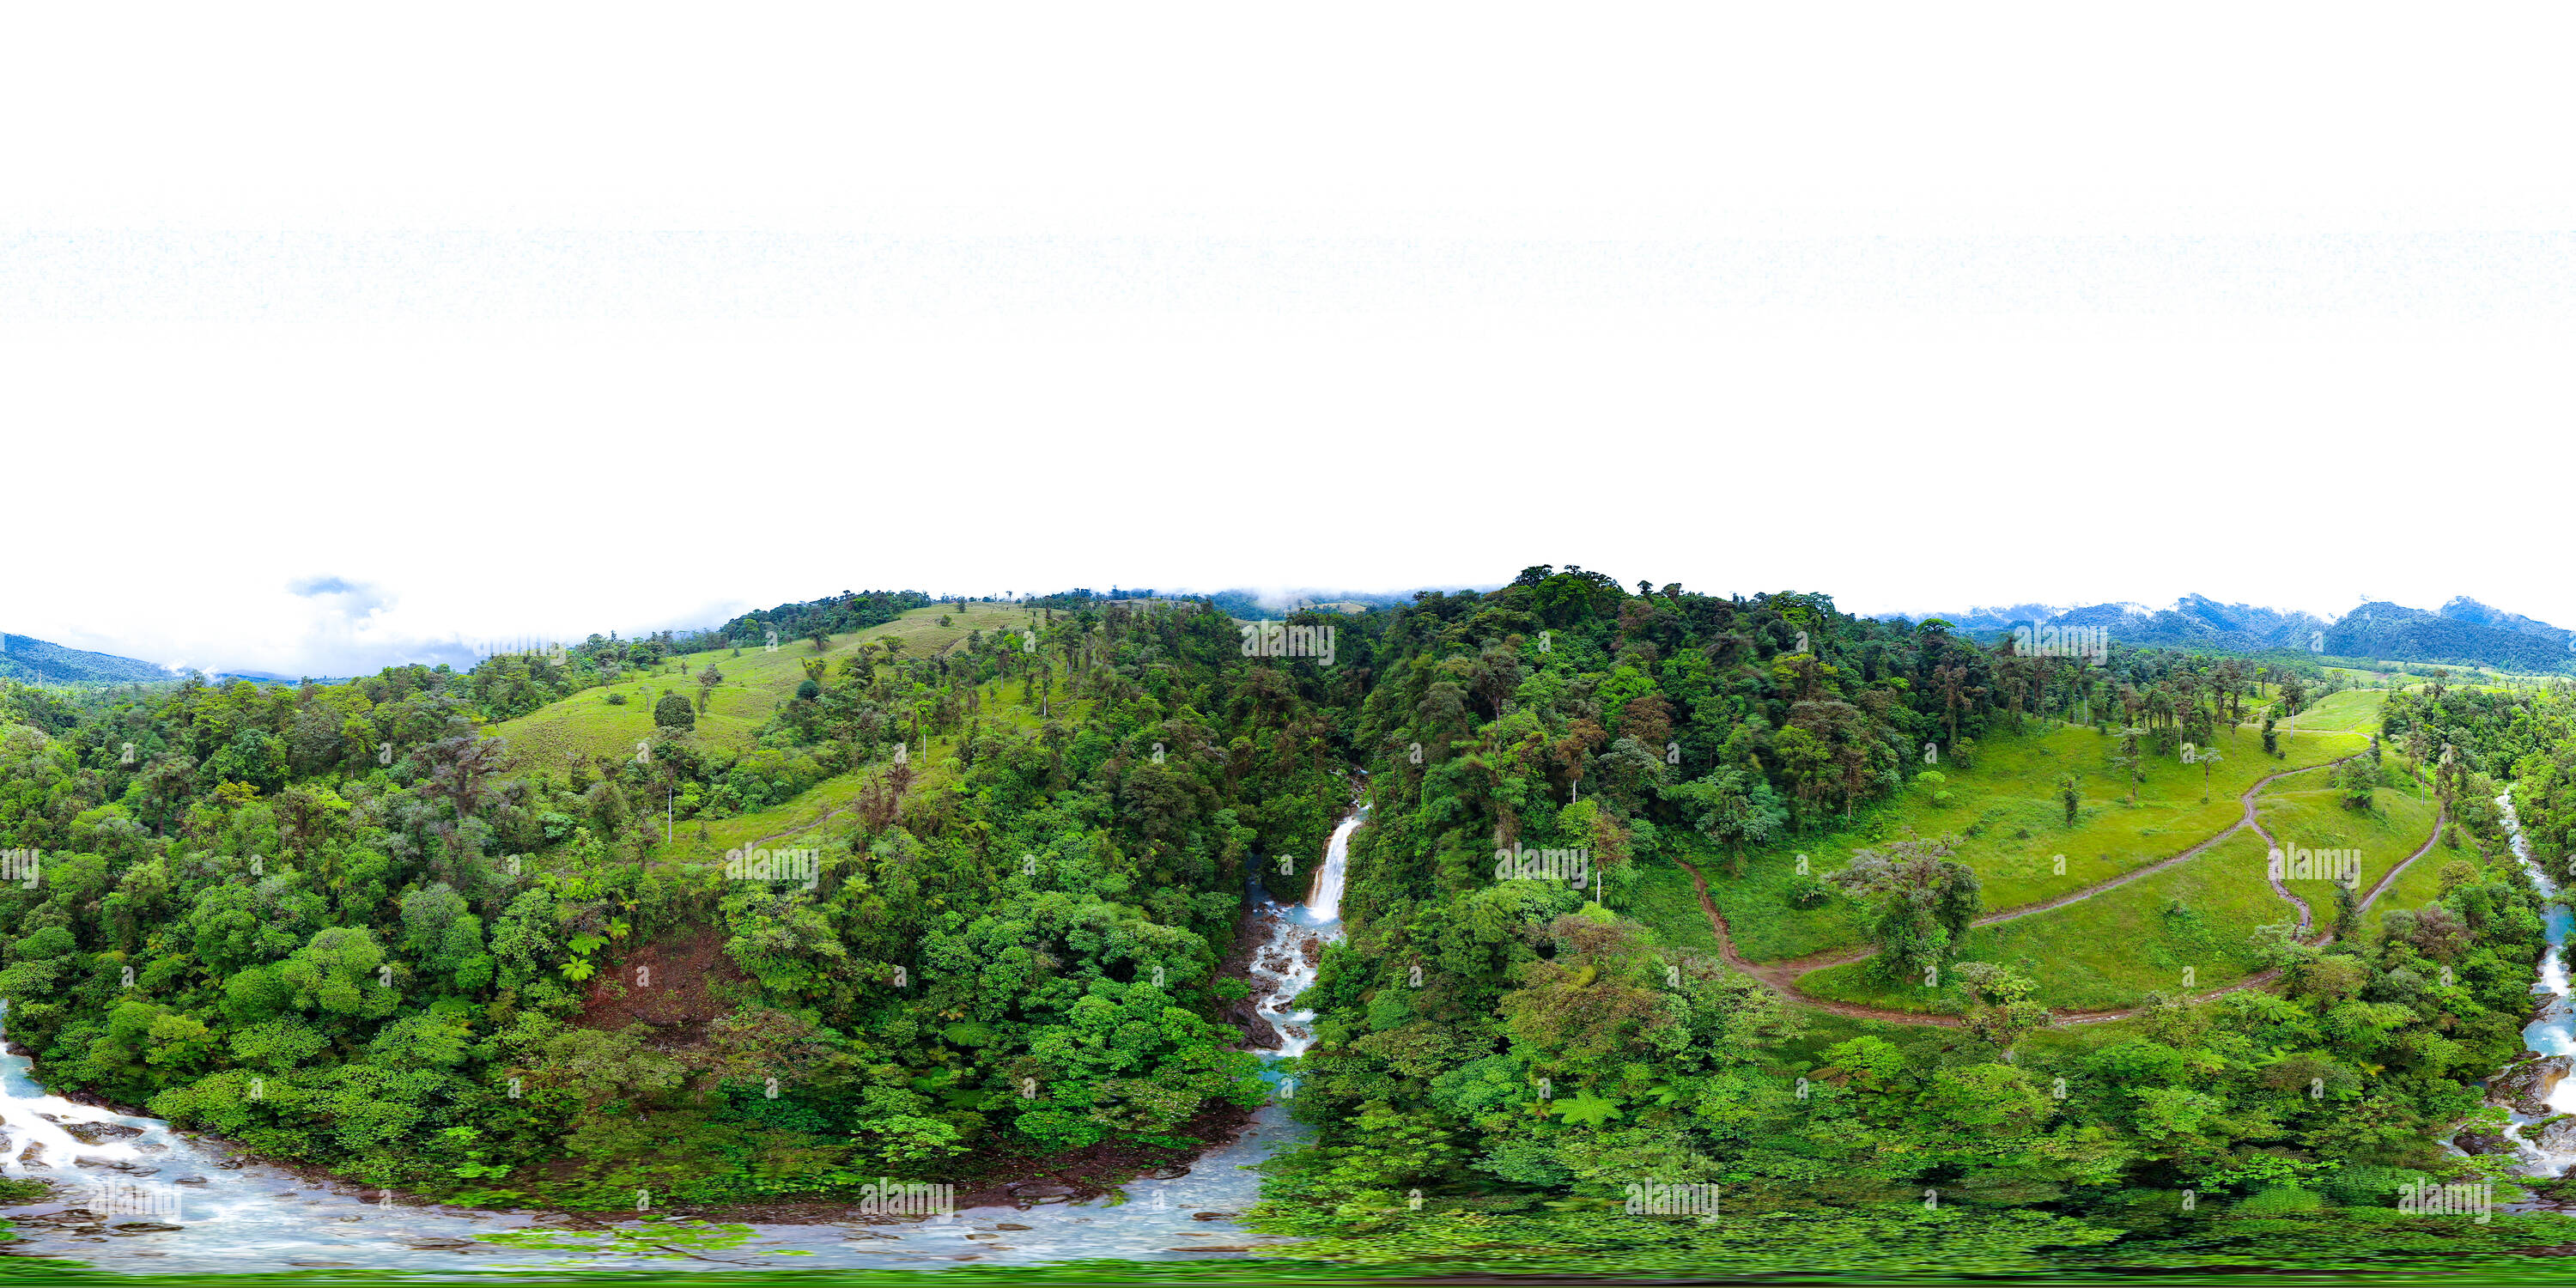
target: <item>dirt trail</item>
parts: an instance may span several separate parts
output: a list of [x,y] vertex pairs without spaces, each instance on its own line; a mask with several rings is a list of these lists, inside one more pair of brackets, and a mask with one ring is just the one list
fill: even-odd
[[[1683,862],[1727,963],[1798,1004],[1841,1015],[1914,1025],[1961,1027],[1960,1017],[1889,1009],[1811,997],[1798,987],[1799,978],[1819,970],[1875,957],[1875,949],[1829,952],[1759,963],[1742,958],[1735,949],[1728,924],[1713,902],[1704,876],[1696,867]],[[2250,826],[2272,849],[2279,843],[2257,819],[2257,797],[2276,780],[2341,765],[2365,752],[2332,761],[2265,776],[2241,793],[2241,817],[2220,832],[2168,858],[2060,897],[1977,918],[1973,925],[1986,927],[2074,904],[2186,862]],[[2357,905],[2365,912],[2412,864],[2434,849],[2448,820],[2446,808],[2438,808],[2435,824],[2422,847],[2386,874]],[[2144,1007],[2107,1011],[2061,1011],[2053,1014],[2059,1024],[2099,1023],[2135,1015]],[[2269,984],[2281,976],[2278,968],[2251,976],[2225,987],[2189,995],[2189,1000],[2199,1001]],[[2298,910],[2297,931],[2303,939],[2313,923],[2311,908],[2275,878],[2269,879],[2275,893]],[[2315,940],[2320,946],[2334,941],[2330,935]]]

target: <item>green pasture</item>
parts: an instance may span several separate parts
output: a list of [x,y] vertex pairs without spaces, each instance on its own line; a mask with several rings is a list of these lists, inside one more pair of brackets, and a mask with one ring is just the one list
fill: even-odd
[[[886,768],[882,759],[851,773],[828,778],[790,800],[725,819],[707,820],[701,841],[697,822],[682,822],[654,852],[659,860],[681,863],[721,862],[727,850],[752,847],[793,848],[820,845],[812,832],[858,803],[868,778]],[[1033,734],[1045,724],[1034,703],[1023,703],[1018,680],[984,684],[978,718],[984,727],[1006,726]],[[954,757],[955,735],[931,735],[910,763],[916,775],[908,791],[913,796],[952,789],[962,778],[962,767]],[[1076,723],[1092,708],[1092,700],[1066,697],[1060,678],[1048,701],[1050,717]]]
[[[2180,865],[2080,901],[1974,931],[1961,960],[2014,964],[2039,983],[2042,1002],[2065,1010],[2109,1010],[2138,1005],[2149,991],[2204,992],[2234,983],[2262,969],[2249,950],[2256,927],[2293,920],[2296,911],[2273,892],[2267,876],[2269,846],[2249,828]],[[2365,891],[2420,848],[2436,817],[2433,804],[2410,785],[2377,790],[2369,812],[2344,810],[2323,785],[2292,791],[2268,790],[2257,799],[2258,817],[2285,846],[2359,851],[2360,888]],[[1868,961],[1820,970],[1801,979],[1800,988],[1820,998],[1911,1010],[1931,1010],[1941,993],[1913,981],[1885,981]],[[2284,884],[2307,903],[2321,930],[2336,915],[2335,893],[2329,880],[2288,880]],[[2323,780],[2322,770],[2299,778]]]
[[1613,910],[1651,927],[1664,945],[1716,955],[1720,948],[1687,872],[1666,862],[1646,861],[1634,865],[1636,875],[1630,885],[1613,896]]
[[2327,695],[2294,717],[2296,729],[2302,732],[2326,733],[2333,732],[2355,733],[2366,736],[2379,730],[2381,710],[2388,695],[2386,690],[2348,689]]
[[[2328,762],[2366,749],[2367,739],[2355,733],[2309,728],[2281,740],[2282,759],[2265,757],[2254,728],[2220,731],[2218,763],[2183,765],[2177,756],[2152,757],[2131,806],[2124,775],[2109,763],[2120,741],[2086,726],[2057,725],[2022,737],[1996,736],[1982,740],[1973,767],[1934,766],[1946,782],[1915,781],[1903,798],[1830,835],[1805,838],[1750,854],[1742,878],[1729,876],[1724,853],[1691,837],[1682,844],[1710,880],[1712,898],[1728,918],[1740,953],[1752,961],[1796,957],[1862,944],[1866,937],[1857,907],[1839,898],[1813,911],[1798,909],[1787,901],[1803,854],[1812,874],[1846,865],[1853,851],[1910,834],[1958,836],[1957,857],[1979,871],[1988,908],[2002,910],[2059,897],[2171,857],[2230,826],[2241,814],[2240,793],[2267,775]],[[2068,771],[2079,776],[2080,805],[2075,823],[2068,825],[2055,783]]]
[[2454,859],[2467,859],[2474,862],[2474,851],[2454,851],[2445,846],[2437,846],[2435,850],[2408,868],[2372,906],[2364,920],[2367,937],[2374,942],[2383,936],[2381,914],[2393,910],[2413,910],[2436,901],[2441,893],[2440,873],[2443,866]]
[[[518,718],[489,727],[486,732],[509,739],[514,764],[525,769],[561,768],[569,757],[620,757],[634,754],[636,742],[657,739],[651,708],[668,691],[697,701],[696,675],[711,661],[724,676],[691,736],[737,751],[750,749],[754,734],[807,677],[805,664],[820,658],[837,674],[860,647],[890,637],[902,642],[902,657],[936,655],[961,641],[972,631],[1016,630],[1028,624],[1029,611],[1011,605],[970,603],[912,610],[896,620],[855,633],[831,636],[820,654],[809,640],[782,640],[774,653],[763,646],[746,647],[737,657],[727,648],[672,658],[659,671],[623,677],[615,685],[592,688]],[[625,696],[623,705],[608,702],[611,692]]]

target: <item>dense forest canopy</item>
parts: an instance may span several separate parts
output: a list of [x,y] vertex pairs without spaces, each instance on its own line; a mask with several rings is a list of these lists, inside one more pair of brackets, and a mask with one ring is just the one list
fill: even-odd
[[[2361,812],[2388,774],[2424,782],[2453,826],[2428,903],[2268,939],[2277,984],[2206,999],[2160,995],[2101,1042],[2056,1028],[2026,972],[1960,957],[1985,895],[1948,836],[1889,834],[1886,810],[2054,729],[2085,728],[2132,803],[2151,763],[2284,722],[2356,678],[2303,655],[2026,649],[2009,635],[1847,615],[1820,593],[1725,597],[1539,565],[1495,591],[1425,592],[1394,608],[1290,614],[1291,624],[1335,632],[1331,657],[1252,655],[1239,621],[1211,600],[1044,595],[933,649],[877,629],[955,607],[917,592],[855,592],[748,614],[718,627],[322,683],[0,690],[0,848],[41,853],[41,880],[0,887],[0,996],[45,1079],[373,1182],[468,1202],[622,1206],[639,1186],[688,1202],[831,1191],[880,1175],[945,1179],[1098,1147],[1190,1148],[1270,1096],[1242,1026],[1250,984],[1228,965],[1253,890],[1302,899],[1333,825],[1363,803],[1339,940],[1324,951],[1297,1108],[1315,1139],[1271,1168],[1268,1220],[1346,1239],[1564,1241],[1573,1213],[1619,1213],[1639,1185],[1714,1185],[1731,1211],[1916,1222],[1930,1191],[1991,1241],[2084,1250],[2119,1236],[2191,1244],[2175,1194],[2281,1207],[2382,1206],[2400,1183],[2498,1171],[2442,1142],[2498,1118],[2474,1085],[2516,1054],[2543,918],[2489,800],[2511,781],[2539,858],[2561,864],[2576,842],[2570,689],[2427,684],[2385,695],[2368,757],[2333,770]],[[1956,1028],[1899,1030],[1814,1011],[1638,911],[1658,871],[1738,880],[1751,862],[1830,835],[1862,838],[1848,865],[1799,873],[1798,907],[1848,901],[1889,978],[1943,978]],[[669,679],[635,753],[529,762],[494,727],[561,704],[619,703],[636,677]],[[806,660],[745,744],[714,739],[699,723],[727,662],[775,647]],[[709,826],[785,807],[837,782],[851,801],[781,842],[777,880],[691,844]],[[712,1020],[645,1023],[632,995],[656,987],[704,994]],[[1685,1257],[1743,1234],[1723,1225],[1632,1236]],[[1583,855],[1580,883],[1497,860],[1531,851]]]

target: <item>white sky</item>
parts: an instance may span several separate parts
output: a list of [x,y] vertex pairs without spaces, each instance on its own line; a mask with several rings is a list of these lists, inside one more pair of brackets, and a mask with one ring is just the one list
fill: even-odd
[[0,629],[164,662],[336,674],[416,655],[444,638],[678,626],[840,590],[1491,584],[1541,561],[1717,591],[1823,589],[1857,612],[2206,595],[2338,613],[2366,594],[2430,607],[2457,593],[2576,626],[2576,594],[2555,541],[2576,276],[2568,17],[2532,10],[2164,5],[2115,18],[2050,7],[1819,7],[1791,20],[1743,8],[824,6],[733,10],[625,5],[149,10],[0,17],[0,465],[12,539],[0,571]]

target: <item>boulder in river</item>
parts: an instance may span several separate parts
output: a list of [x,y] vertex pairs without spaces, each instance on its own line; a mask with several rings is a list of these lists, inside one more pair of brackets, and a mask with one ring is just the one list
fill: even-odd
[[66,1133],[82,1143],[96,1145],[115,1140],[129,1139],[142,1135],[142,1129],[112,1123],[96,1122],[68,1124],[65,1128]]
[[1228,1009],[1227,1018],[1243,1030],[1249,1046],[1261,1049],[1275,1049],[1283,1045],[1282,1039],[1270,1021],[1255,1010],[1247,1000]]
[[2501,1133],[2472,1128],[2462,1130],[2454,1139],[2453,1143],[2465,1153],[2472,1155],[2511,1154],[2516,1152],[2513,1142]]
[[2576,1057],[2556,1054],[2509,1065],[2488,1080],[2486,1088],[2486,1103],[2503,1105],[2525,1115],[2538,1116],[2550,1113],[2547,1101],[2554,1088],[2576,1065]]
[[2556,1154],[2576,1154],[2576,1115],[2562,1115],[2536,1125],[2537,1130],[2525,1128],[2523,1136],[2544,1151]]

